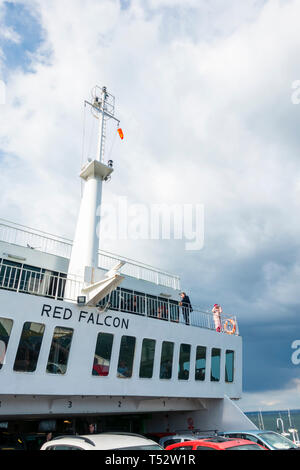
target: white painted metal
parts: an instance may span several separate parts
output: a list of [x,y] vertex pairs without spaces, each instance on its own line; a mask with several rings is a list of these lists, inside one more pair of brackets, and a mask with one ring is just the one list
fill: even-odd
[[[68,265],[73,243],[71,240],[59,237],[4,220],[0,220],[0,254],[5,257],[5,253],[11,252],[27,258],[27,263],[36,266],[41,266],[43,264],[50,268],[54,262],[59,261],[59,267],[55,268],[63,272],[68,272]],[[125,261],[126,265],[122,269],[123,273],[135,278],[179,290],[180,288],[180,280],[179,276],[161,270],[147,264],[114,254],[99,250],[98,255],[98,267],[106,269],[110,269],[119,261]],[[45,258],[45,254],[55,256],[55,258],[48,256],[46,264],[40,262]]]
[[[211,313],[198,311],[195,307],[190,314],[191,325],[184,324],[181,309],[178,323],[172,317],[171,301],[179,300],[179,277],[137,262],[99,251],[99,210],[102,194],[102,182],[110,176],[112,169],[104,164],[103,157],[105,134],[105,114],[114,119],[113,113],[105,109],[106,89],[102,89],[102,101],[91,105],[94,111],[98,111],[100,133],[98,144],[98,153],[94,160],[84,166],[80,175],[85,184],[73,246],[69,240],[5,222],[0,223],[0,257],[20,264],[12,269],[0,264],[1,273],[0,286],[0,317],[13,320],[13,324],[4,359],[0,372],[0,416],[10,418],[14,416],[55,416],[97,414],[155,413],[148,425],[150,431],[161,431],[164,427],[175,430],[188,424],[192,425],[219,429],[243,427],[245,417],[230,399],[240,399],[242,391],[242,340],[238,333],[231,335],[215,332]],[[101,281],[105,274],[121,261],[120,270],[124,280],[122,287],[135,291],[164,298],[151,305],[150,299],[135,293],[138,305],[144,305],[141,311],[119,305],[114,309],[103,311],[94,307],[81,307],[74,302],[84,287]],[[32,372],[18,372],[14,370],[15,357],[25,321],[44,325],[44,333],[36,369]],[[67,327],[73,330],[71,347],[65,374],[47,373],[47,365],[53,334],[55,327]],[[114,339],[108,376],[96,376],[92,374],[97,339],[99,333],[111,333]],[[122,336],[131,336],[136,339],[132,375],[129,379],[117,373]],[[139,377],[143,338],[155,340],[155,351],[153,375],[150,380]],[[173,370],[172,379],[160,379],[160,366],[163,341],[174,342]],[[181,380],[178,375],[181,344],[191,345],[190,372],[188,380]],[[195,380],[196,346],[204,346],[207,352],[205,381]],[[220,381],[211,379],[212,351],[215,347],[221,350],[220,371]],[[225,359],[227,350],[234,352],[234,381],[229,383],[225,379]],[[42,274],[29,269],[25,265],[44,268]],[[59,285],[66,282],[63,301]],[[131,294],[122,290],[121,295],[132,300]],[[52,274],[52,270],[69,275]],[[55,285],[55,292],[50,289]]]
[[[92,396],[135,396],[197,398],[201,397],[214,398],[223,398],[225,394],[232,398],[240,398],[242,389],[242,337],[218,333],[214,331],[121,312],[110,311],[103,313],[88,307],[81,307],[70,303],[2,290],[0,290],[0,317],[12,319],[14,323],[6,354],[5,363],[0,372],[1,378],[1,394],[46,395],[56,395],[71,396],[75,395]],[[45,331],[36,371],[31,373],[17,372],[12,370],[23,325],[27,321],[45,324]],[[53,332],[56,326],[74,328],[73,338],[66,375],[47,374],[46,369]],[[221,382],[210,382],[210,353],[207,358],[207,371],[205,381],[194,381],[194,365],[197,345],[206,346],[209,353],[212,348],[221,348]],[[109,377],[92,376],[92,368],[98,332],[114,334],[114,340]],[[135,336],[136,340],[135,358],[132,378],[124,379],[117,377],[117,368],[121,335]],[[155,339],[157,343],[154,364],[153,379],[139,379],[140,356],[143,338]],[[167,340],[175,343],[173,366],[174,370],[172,380],[159,379],[160,359],[162,342]],[[190,380],[178,380],[179,348],[182,343],[192,345]],[[227,349],[235,351],[235,378],[233,383],[225,383],[225,353]],[[44,303],[52,307],[49,316],[42,311]]]

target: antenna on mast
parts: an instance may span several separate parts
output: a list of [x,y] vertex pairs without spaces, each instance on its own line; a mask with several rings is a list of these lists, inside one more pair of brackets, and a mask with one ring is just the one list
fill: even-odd
[[92,98],[92,102],[84,101],[91,107],[91,111],[94,117],[99,120],[98,142],[96,159],[101,163],[104,163],[104,159],[106,138],[107,120],[113,119],[119,127],[120,121],[114,116],[115,110],[115,97],[107,92],[107,88],[105,86],[101,88],[99,86],[95,86],[92,90],[91,94]]

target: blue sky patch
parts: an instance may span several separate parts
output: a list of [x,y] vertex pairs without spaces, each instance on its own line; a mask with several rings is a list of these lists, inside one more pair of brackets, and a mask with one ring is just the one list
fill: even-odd
[[131,0],[120,0],[121,9],[124,10],[128,9],[130,6]]
[[18,43],[0,37],[0,48],[2,49],[4,56],[4,63],[6,68],[6,72],[12,69],[19,67],[26,71],[30,70],[31,56],[39,47],[43,39],[43,32],[40,24],[37,19],[29,10],[26,6],[19,3],[9,2],[4,2],[4,20],[6,27],[13,29],[20,36],[20,40]]

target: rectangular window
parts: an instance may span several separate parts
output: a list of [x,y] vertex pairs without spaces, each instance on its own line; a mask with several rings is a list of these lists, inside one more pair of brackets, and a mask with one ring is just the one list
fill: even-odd
[[149,295],[147,295],[147,315],[150,317],[157,318],[158,314],[158,310],[157,297]]
[[61,327],[56,327],[54,331],[47,366],[47,372],[54,374],[64,374],[66,373],[69,355],[73,334],[73,329]]
[[117,310],[119,310],[120,298],[120,289],[118,288],[111,293],[110,304],[110,309]]
[[122,336],[119,355],[118,367],[117,376],[120,378],[130,378],[132,375],[133,364],[134,358],[136,338],[129,336]]
[[113,340],[113,334],[99,333],[98,335],[93,365],[92,374],[98,376],[107,376],[109,373],[110,363],[112,350]]
[[168,303],[165,299],[158,297],[157,306],[157,316],[159,319],[168,320],[169,312],[169,308]]
[[188,380],[189,378],[190,366],[190,360],[191,346],[187,344],[181,344],[180,347],[179,364],[178,375],[178,379],[183,380]]
[[2,263],[0,271],[0,287],[7,289],[12,289],[16,290],[18,287],[20,278],[21,268],[22,264],[14,262],[5,260],[3,260]]
[[171,300],[169,301],[170,313],[170,320],[174,322],[179,322],[179,307],[178,302]]
[[44,294],[42,287],[42,282],[43,276],[41,272],[41,268],[38,268],[27,265],[24,265],[22,271],[20,285],[19,290],[25,292],[33,293],[38,294]]
[[12,331],[13,321],[9,319],[4,318],[0,318],[0,370],[5,362],[5,360],[6,352],[11,332]]
[[39,293],[48,297],[55,298],[59,300],[63,300],[66,282],[66,275],[58,272],[46,270],[42,270],[42,274],[43,278],[42,279],[40,291]]
[[196,361],[195,376],[195,380],[203,381],[205,380],[206,364],[206,347],[201,346],[197,346],[196,353]]
[[121,311],[129,312],[133,312],[133,291],[126,289],[121,289],[120,294],[120,303]]
[[137,314],[144,315],[145,313],[145,294],[138,292],[134,292],[134,313],[139,313]]
[[225,371],[225,381],[229,383],[232,383],[234,380],[234,351],[230,350],[226,350],[226,354]]
[[35,323],[31,322],[24,323],[22,332],[16,356],[14,366],[14,371],[21,372],[34,372],[36,369],[41,346],[45,328],[44,324]]
[[217,348],[213,348],[212,350],[211,365],[211,381],[219,381],[220,379],[220,366],[221,354],[221,350]]
[[144,339],[143,341],[142,348],[141,359],[139,375],[140,378],[152,378],[153,374],[155,347],[156,341],[151,339]]
[[162,345],[161,359],[160,368],[160,378],[163,379],[171,379],[172,375],[172,367],[173,359],[174,347],[174,343],[165,341]]

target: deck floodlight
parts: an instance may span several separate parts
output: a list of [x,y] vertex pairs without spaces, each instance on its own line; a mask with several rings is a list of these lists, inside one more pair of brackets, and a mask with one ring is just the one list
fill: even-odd
[[77,304],[82,306],[86,304],[86,296],[78,296],[77,299]]

